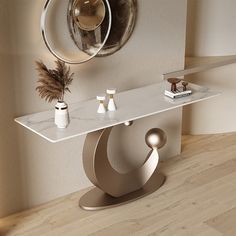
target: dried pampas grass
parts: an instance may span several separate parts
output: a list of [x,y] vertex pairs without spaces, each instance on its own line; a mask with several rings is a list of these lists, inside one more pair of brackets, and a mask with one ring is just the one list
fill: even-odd
[[70,67],[66,66],[64,62],[63,62],[59,60],[55,61],[56,65],[56,69],[48,69],[46,65],[41,61],[36,61],[36,69],[38,72],[39,78],[37,82],[40,84],[36,87],[36,91],[38,92],[40,97],[50,103],[54,100],[62,101],[64,100],[64,96],[66,92],[70,92],[69,85],[72,83],[73,79],[74,73],[70,73]]

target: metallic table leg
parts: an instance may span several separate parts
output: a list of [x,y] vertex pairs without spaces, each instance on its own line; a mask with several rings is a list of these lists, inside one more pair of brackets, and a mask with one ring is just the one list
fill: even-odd
[[148,146],[152,148],[145,161],[142,166],[125,174],[122,174],[113,169],[108,159],[107,150],[107,144],[112,128],[105,129],[88,134],[85,141],[83,153],[83,162],[85,171],[87,176],[96,187],[87,193],[81,198],[79,203],[80,207],[86,210],[94,210],[103,209],[124,204],[145,196],[152,193],[162,186],[165,180],[165,176],[157,172],[157,168],[159,161],[158,149],[165,145],[166,141],[165,133],[159,129],[151,129],[146,135],[146,142]]

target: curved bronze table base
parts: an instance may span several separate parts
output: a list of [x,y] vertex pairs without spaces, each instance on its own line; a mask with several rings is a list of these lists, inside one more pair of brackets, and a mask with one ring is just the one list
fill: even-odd
[[82,209],[91,211],[107,209],[110,208],[126,204],[144,197],[156,191],[164,184],[166,177],[162,174],[157,171],[156,171],[146,184],[141,189],[136,191],[117,198],[118,197],[113,197],[103,192],[103,191],[96,187],[88,192],[80,198],[79,205]]
[[124,204],[138,199],[152,193],[161,187],[165,180],[164,175],[158,173],[158,169],[159,157],[158,150],[166,144],[166,134],[160,129],[152,129],[147,132],[145,139],[147,145],[152,149],[147,156],[142,166],[127,173],[123,174],[116,171],[111,165],[108,157],[107,150],[108,141],[112,128],[112,127],[87,134],[83,151],[83,162],[85,173],[89,179],[96,187],[84,195],[80,200],[79,206],[86,210],[94,210],[103,209]]

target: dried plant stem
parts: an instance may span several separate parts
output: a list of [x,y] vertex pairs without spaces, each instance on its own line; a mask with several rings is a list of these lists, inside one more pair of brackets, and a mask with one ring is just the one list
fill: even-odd
[[58,60],[54,63],[56,63],[56,68],[54,69],[48,69],[45,64],[41,61],[36,61],[36,68],[38,72],[39,77],[38,81],[39,85],[36,87],[36,91],[38,92],[40,97],[48,102],[52,102],[53,100],[57,100],[64,101],[64,97],[66,92],[70,92],[69,85],[72,83],[74,74],[70,72],[70,67],[66,66],[64,62]]

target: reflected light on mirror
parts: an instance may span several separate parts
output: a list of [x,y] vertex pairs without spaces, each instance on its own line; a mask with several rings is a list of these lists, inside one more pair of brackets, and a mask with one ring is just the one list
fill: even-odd
[[104,2],[101,0],[78,0],[74,2],[73,9],[73,14],[74,20],[80,29],[88,31],[92,31],[99,27],[102,23],[105,17],[106,11]]

